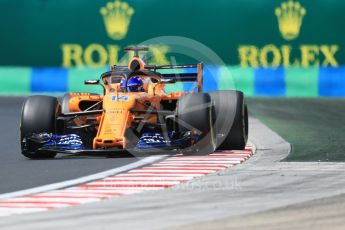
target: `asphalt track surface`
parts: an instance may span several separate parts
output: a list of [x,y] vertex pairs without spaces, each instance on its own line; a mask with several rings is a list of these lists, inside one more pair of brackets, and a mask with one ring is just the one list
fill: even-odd
[[0,185],[0,194],[22,190],[44,185],[63,181],[73,179],[84,176],[115,168],[137,161],[137,158],[115,158],[93,157],[83,157],[59,156],[55,159],[49,160],[30,160],[21,155],[19,143],[19,128],[21,108],[25,98],[19,97],[0,97]]
[[[134,229],[148,230],[157,229],[234,229],[264,229],[252,222],[248,222],[248,217],[252,215],[258,218],[256,213],[321,198],[345,193],[345,182],[344,177],[345,167],[344,163],[281,162],[289,153],[291,147],[288,143],[257,120],[250,118],[250,141],[256,145],[256,154],[244,163],[235,167],[168,189],[157,191],[151,191],[84,205],[38,213],[0,218],[0,229],[13,230],[40,230],[46,229],[59,230],[80,229],[89,230]],[[292,229],[285,226],[297,226],[303,211],[298,210],[286,216],[280,215],[281,219],[275,219],[265,215],[264,219],[259,219],[273,224],[270,229]],[[327,214],[327,209],[323,209],[324,223],[332,221]],[[309,221],[306,228],[291,228],[294,229],[319,229]],[[236,218],[238,224],[234,227],[223,222],[231,223],[232,218]],[[339,226],[345,226],[343,220]],[[215,223],[216,219],[221,221]],[[245,226],[240,228],[236,226]]]
[[228,229],[245,230],[249,229],[254,230],[283,230],[300,229],[307,230],[311,229],[318,230],[343,230],[345,227],[345,222],[344,218],[345,214],[345,194],[333,197],[320,199],[289,206],[255,214],[218,220],[185,226],[178,228],[174,228],[174,230],[219,230]]

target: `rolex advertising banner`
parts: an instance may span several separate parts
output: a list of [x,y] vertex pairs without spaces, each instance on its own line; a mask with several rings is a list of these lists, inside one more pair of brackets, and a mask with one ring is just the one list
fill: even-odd
[[[342,26],[345,21],[345,2],[336,0],[178,0],[171,1],[151,0],[29,0],[0,0],[1,35],[0,40],[0,78],[3,83],[0,89],[0,94],[27,94],[39,92],[59,92],[89,90],[82,85],[83,78],[95,78],[110,65],[125,64],[128,58],[122,50],[129,45],[148,45],[150,50],[146,60],[151,64],[168,64],[201,62],[205,63],[205,89],[209,90],[235,88],[243,91],[249,96],[261,95],[284,96],[345,96],[345,31]],[[177,86],[184,90],[189,86]]]

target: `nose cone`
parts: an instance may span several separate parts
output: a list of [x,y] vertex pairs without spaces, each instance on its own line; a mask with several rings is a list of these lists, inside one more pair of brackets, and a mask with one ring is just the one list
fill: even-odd
[[124,134],[126,129],[129,125],[131,121],[129,118],[129,109],[133,108],[135,104],[136,94],[111,93],[104,96],[103,101],[103,107],[105,111],[102,116],[102,117],[97,135],[94,140],[94,148],[111,148],[116,147],[121,149],[125,149],[125,139]]

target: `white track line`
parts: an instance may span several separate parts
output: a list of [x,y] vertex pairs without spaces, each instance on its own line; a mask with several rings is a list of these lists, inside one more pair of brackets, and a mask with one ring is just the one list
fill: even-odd
[[197,169],[193,170],[177,169],[164,169],[154,168],[152,169],[144,169],[132,170],[129,172],[134,172],[139,173],[137,172],[148,173],[146,172],[155,173],[178,173],[183,175],[186,174],[208,174],[213,172],[216,170],[207,170]]
[[35,196],[31,196],[29,197],[22,197],[9,199],[5,201],[1,201],[0,204],[9,203],[21,203],[19,202],[32,203],[38,202],[47,203],[59,203],[74,204],[98,201],[101,199],[97,198],[76,198],[66,197],[62,198],[56,197],[43,197]]
[[111,177],[103,179],[105,181],[186,181],[190,179],[190,177],[156,177],[154,176],[150,177],[139,177],[141,176],[133,177],[127,177],[124,176],[120,177]]
[[1,208],[0,206],[0,217],[9,216],[15,214],[21,214],[37,212],[46,211],[49,209],[45,208],[29,208],[31,209],[25,208]]
[[182,158],[178,157],[180,158],[173,158],[167,159],[167,162],[177,162],[181,161],[186,162],[186,161],[201,162],[219,162],[219,161],[231,163],[232,162],[238,162],[240,163],[244,161],[246,159],[242,158],[221,158],[221,157],[206,159],[208,158]]
[[5,208],[3,207],[12,208],[33,208],[35,212],[37,208],[43,208],[52,209],[66,207],[73,206],[71,205],[60,203],[56,204],[50,203],[37,203],[31,202],[33,203],[3,203],[5,204],[0,203],[0,208]]
[[158,187],[136,187],[132,186],[116,187],[106,187],[96,186],[82,185],[75,188],[79,190],[84,190],[89,191],[87,190],[110,191],[115,191],[119,193],[124,193],[127,191],[136,191],[153,190],[157,190],[161,189]]
[[218,161],[211,160],[207,161],[207,160],[200,161],[188,160],[180,159],[182,160],[167,160],[163,162],[166,163],[179,163],[190,164],[192,162],[204,164],[204,163],[211,164],[239,164],[243,161],[233,160],[216,160]]
[[103,172],[72,180],[61,182],[29,189],[16,192],[1,194],[0,196],[0,200],[15,197],[22,196],[49,191],[64,188],[73,186],[77,184],[82,184],[87,182],[96,180],[100,179],[127,171],[128,171],[135,168],[141,167],[145,165],[151,164],[157,161],[164,159],[167,156],[152,156],[148,157],[133,163],[117,168],[109,170]]
[[152,164],[152,166],[162,166],[169,165],[186,166],[192,166],[211,167],[217,167],[215,166],[224,167],[229,167],[234,166],[230,163],[223,163],[223,164],[211,162],[180,162],[182,161],[174,162],[165,162],[164,160],[164,162]]
[[164,188],[179,184],[181,182],[175,181],[125,181],[119,182],[107,181],[109,182],[101,181],[96,181],[98,182],[93,182],[90,184],[85,185],[88,187],[97,188],[110,188],[115,189],[120,187],[130,189],[134,187],[137,188]]
[[85,199],[83,198],[90,199],[105,199],[110,198],[117,195],[121,195],[119,194],[109,194],[91,193],[72,193],[55,192],[51,192],[47,193],[43,193],[36,195],[31,196],[39,199],[44,198],[51,198],[49,197],[58,198],[68,198]]
[[196,173],[182,174],[178,172],[156,172],[158,171],[152,172],[142,172],[138,171],[140,172],[129,172],[128,171],[127,176],[133,176],[131,175],[138,176],[136,175],[145,176],[150,176],[154,175],[159,176],[189,176],[195,178],[193,177],[198,177],[203,176],[209,173]]
[[154,163],[166,157],[164,156],[158,156],[149,157],[137,162],[115,169],[74,180],[54,184],[13,193],[0,195],[0,216],[8,216],[14,214],[28,213],[73,206],[93,202],[95,202],[115,197],[143,192],[153,190],[159,190],[171,187],[198,177],[200,177],[231,167],[244,161],[249,158],[253,153],[249,150],[242,151],[230,151],[218,152],[205,156],[189,156],[177,155],[166,159],[158,163]]
[[146,167],[144,168],[145,170],[150,169],[168,170],[172,170],[179,169],[183,168],[183,170],[218,170],[226,168],[227,167],[211,166],[206,166],[200,165],[202,166],[188,165],[190,166],[182,165],[155,165],[157,166],[150,167]]
[[62,190],[61,189],[60,194],[64,195],[65,194],[78,194],[76,195],[82,194],[89,195],[87,194],[104,195],[108,195],[112,197],[125,195],[139,193],[145,190],[142,187],[139,191],[139,189],[118,188],[114,189],[115,188],[109,189],[99,189],[95,188],[91,189],[75,188],[73,189]]

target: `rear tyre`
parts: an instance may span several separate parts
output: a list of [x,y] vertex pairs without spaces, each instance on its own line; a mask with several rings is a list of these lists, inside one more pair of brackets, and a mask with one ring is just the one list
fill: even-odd
[[247,107],[245,103],[244,96],[242,92],[233,90],[224,90],[222,91],[217,91],[209,93],[214,104],[215,108],[215,116],[214,125],[217,135],[217,150],[243,150],[246,145],[248,137],[248,114]]
[[66,94],[62,97],[61,102],[61,113],[69,113],[70,111],[69,104],[70,98],[71,100],[71,96],[68,92],[68,94]]
[[22,108],[21,120],[20,129],[20,137],[22,154],[27,157],[31,159],[42,159],[53,158],[57,155],[54,153],[36,152],[38,147],[33,146],[29,147],[23,144],[23,139],[27,136],[31,134],[36,133],[36,134],[45,132],[48,133],[56,133],[56,118],[58,113],[60,109],[59,103],[55,97],[45,96],[30,96],[25,102]]
[[215,151],[216,145],[216,138],[215,133],[212,126],[213,120],[214,108],[210,96],[207,94],[189,94],[181,97],[178,102],[177,109],[177,120],[179,131],[190,131],[198,133],[200,135],[197,141],[191,148],[183,149],[182,152],[184,154],[209,154]]

